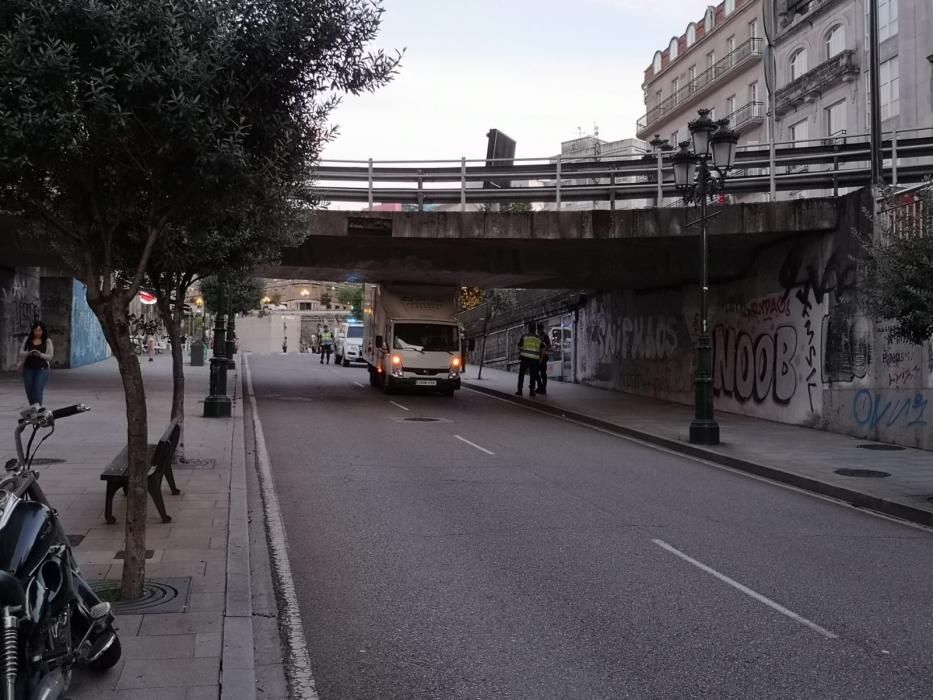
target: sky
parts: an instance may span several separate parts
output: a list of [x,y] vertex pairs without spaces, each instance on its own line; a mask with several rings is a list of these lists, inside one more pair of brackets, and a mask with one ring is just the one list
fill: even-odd
[[683,34],[689,21],[700,21],[709,0],[388,0],[383,0],[383,23],[375,46],[387,50],[406,49],[400,71],[391,83],[372,94],[345,97],[330,119],[338,128],[338,136],[324,148],[322,159],[377,160],[404,160],[484,158],[487,130],[495,127],[517,141],[517,158],[547,157],[560,152],[560,142],[595,132],[606,141],[634,137],[636,120],[645,112],[641,84],[655,51],[666,48],[672,36]]

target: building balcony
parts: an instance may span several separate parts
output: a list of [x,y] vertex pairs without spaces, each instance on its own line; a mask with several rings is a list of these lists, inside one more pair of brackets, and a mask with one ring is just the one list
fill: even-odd
[[857,79],[859,71],[855,61],[856,52],[852,50],[845,50],[814,68],[775,92],[775,115],[780,117],[802,104],[814,102],[820,98],[822,92],[842,82],[851,82]]
[[762,124],[766,115],[765,107],[763,102],[750,102],[725,117],[730,121],[729,127],[741,134],[749,130]]
[[725,77],[733,75],[746,68],[747,64],[761,59],[763,47],[763,38],[751,38],[701,73],[644,115],[637,123],[637,137],[644,139],[651,134],[652,127],[661,120],[682,109],[708,92],[709,88],[720,83]]

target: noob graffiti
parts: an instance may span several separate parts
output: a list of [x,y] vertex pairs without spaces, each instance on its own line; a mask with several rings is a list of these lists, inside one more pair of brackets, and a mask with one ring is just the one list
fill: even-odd
[[793,362],[797,349],[797,332],[793,326],[780,326],[772,333],[765,333],[753,338],[748,333],[718,324],[714,330],[713,343],[714,364],[713,368],[714,390],[715,395],[727,394],[742,401],[753,400],[759,403],[765,401],[770,395],[776,403],[787,404],[796,393],[797,377]]
[[633,318],[625,317],[622,322],[622,332],[621,343],[622,359],[666,359],[672,357],[678,346],[678,338],[675,328],[676,320],[672,317],[637,317]]
[[877,391],[866,389],[861,389],[855,395],[853,403],[854,418],[857,424],[873,430],[883,423],[887,428],[899,425],[908,427],[925,426],[927,423],[925,413],[929,401],[919,392],[912,395],[896,395],[892,398],[887,398]]

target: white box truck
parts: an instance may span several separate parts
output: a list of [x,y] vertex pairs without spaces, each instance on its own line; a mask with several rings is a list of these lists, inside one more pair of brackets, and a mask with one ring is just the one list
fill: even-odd
[[363,356],[369,368],[370,383],[388,392],[403,388],[438,392],[451,396],[461,386],[461,337],[458,321],[457,288],[425,285],[367,285],[364,289],[364,315]]

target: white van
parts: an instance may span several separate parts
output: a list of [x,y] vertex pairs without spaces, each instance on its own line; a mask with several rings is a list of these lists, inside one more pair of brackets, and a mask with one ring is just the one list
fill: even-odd
[[362,355],[362,346],[364,330],[361,322],[352,321],[341,323],[338,327],[335,339],[335,363],[339,363],[346,367],[353,363],[359,363],[366,364],[365,360]]

